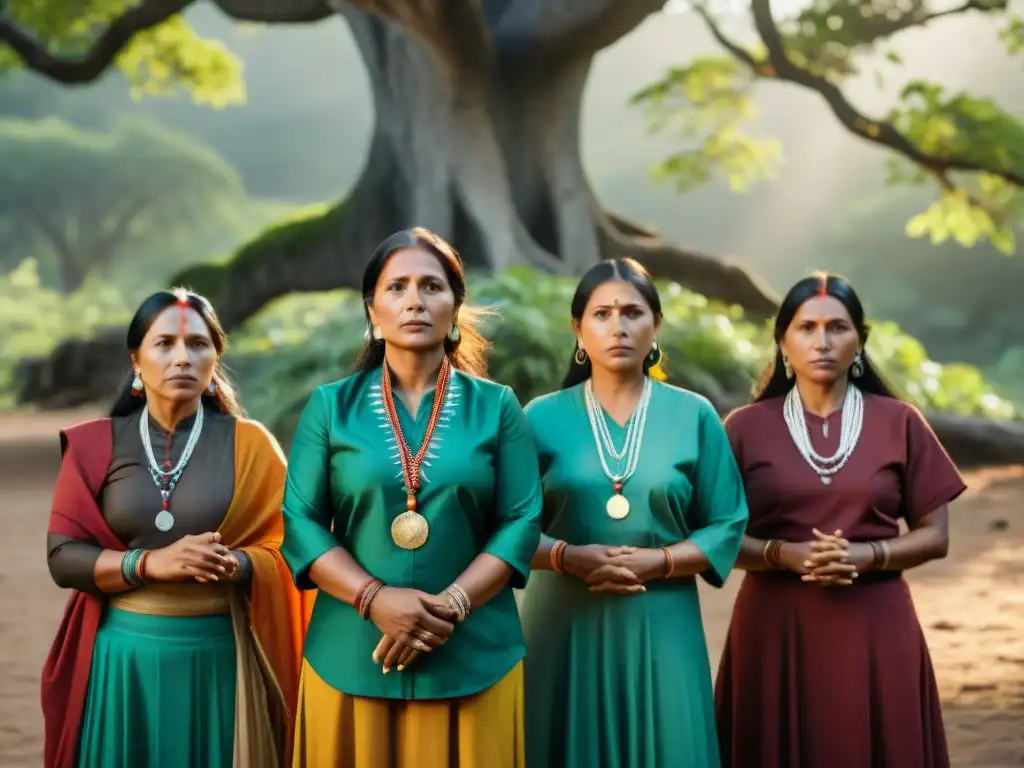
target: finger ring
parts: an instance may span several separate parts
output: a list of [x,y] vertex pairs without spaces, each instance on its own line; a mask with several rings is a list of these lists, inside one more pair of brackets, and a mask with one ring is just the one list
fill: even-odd
[[415,644],[415,647],[419,650],[426,650],[427,646],[421,641],[417,640]]

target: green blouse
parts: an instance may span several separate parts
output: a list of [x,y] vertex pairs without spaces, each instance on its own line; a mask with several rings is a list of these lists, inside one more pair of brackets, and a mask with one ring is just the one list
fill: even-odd
[[[410,699],[451,698],[476,693],[499,681],[526,654],[513,588],[524,588],[539,539],[542,494],[538,461],[526,417],[510,388],[453,370],[445,404],[422,469],[418,509],[430,525],[428,541],[418,550],[402,550],[391,540],[390,525],[406,506],[400,460],[381,398],[381,368],[317,388],[305,408],[292,441],[283,509],[285,533],[281,551],[300,589],[315,589],[308,572],[314,560],[340,544],[371,574],[390,586],[416,588],[431,594],[441,593],[483,551],[508,562],[514,573],[508,586],[459,625],[444,646],[420,657],[409,669],[384,675],[371,656],[382,635],[372,622],[361,619],[353,607],[321,591],[317,596],[305,643],[305,657],[322,679],[338,690],[357,696]],[[426,393],[414,417],[398,398],[395,404],[403,434],[415,455],[426,431],[432,405],[432,393]]]

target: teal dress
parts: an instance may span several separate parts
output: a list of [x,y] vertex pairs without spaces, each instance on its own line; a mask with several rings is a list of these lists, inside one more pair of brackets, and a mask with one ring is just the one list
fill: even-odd
[[[533,575],[524,594],[522,617],[529,656],[525,667],[527,768],[657,768],[673,766],[716,768],[720,765],[709,663],[695,578],[649,581],[646,593],[624,596],[589,592],[586,583],[571,575],[539,570]],[[538,398],[525,408],[539,454],[545,494],[543,532],[570,545],[600,544],[660,548],[688,539],[705,553],[711,565],[701,576],[713,586],[722,586],[737,557],[748,515],[742,481],[721,421],[711,404],[699,395],[654,381],[638,467],[622,489],[630,504],[630,515],[617,521],[604,512],[612,487],[600,464],[581,385]],[[626,431],[603,413],[616,446],[622,446]]]

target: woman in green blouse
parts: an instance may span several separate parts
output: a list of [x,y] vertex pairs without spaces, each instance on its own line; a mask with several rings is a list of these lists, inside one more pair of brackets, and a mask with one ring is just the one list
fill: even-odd
[[524,596],[523,621],[530,657],[526,667],[527,763],[530,768],[628,768],[684,765],[688,768],[713,768],[719,765],[710,672],[695,579],[698,574],[713,586],[722,586],[737,556],[748,516],[742,482],[721,421],[711,403],[697,394],[652,380],[649,372],[661,358],[655,338],[661,322],[660,298],[646,271],[630,259],[597,264],[581,280],[570,308],[578,344],[562,390],[535,400],[526,408],[539,454],[545,494],[542,541],[533,560],[534,576]]
[[542,496],[537,458],[526,420],[511,389],[484,379],[483,340],[465,303],[464,265],[448,243],[420,227],[389,237],[376,251],[364,272],[363,291],[368,322],[366,346],[356,375],[317,388],[305,409],[292,443],[284,502],[285,535],[282,552],[300,589],[319,589],[306,637],[293,766],[314,768],[523,767],[523,658],[525,650],[513,589],[525,586],[538,541]]

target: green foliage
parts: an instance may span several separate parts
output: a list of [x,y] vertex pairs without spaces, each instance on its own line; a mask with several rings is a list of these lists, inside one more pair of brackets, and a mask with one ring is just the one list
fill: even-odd
[[41,285],[35,260],[28,259],[13,271],[0,277],[0,409],[13,407],[13,376],[16,365],[21,359],[48,354],[59,341],[66,338],[87,337],[103,326],[128,322],[131,313],[121,294],[102,280],[91,280],[78,291],[69,296]]
[[[914,163],[910,173],[901,168],[889,175],[889,183],[938,184],[941,199],[907,223],[906,234],[911,237],[929,236],[935,245],[950,239],[966,248],[985,240],[1006,254],[1015,252],[1016,234],[1024,223],[1024,196],[1018,179],[1024,178],[1024,121],[1000,108],[993,100],[963,92],[949,93],[943,85],[916,79],[905,86],[884,122],[857,113],[857,108],[832,90],[858,71],[865,57],[901,31],[928,24],[932,19],[970,10],[1006,15],[1007,0],[977,0],[954,10],[926,0],[853,2],[848,0],[814,0],[794,15],[776,22],[788,60],[812,76],[777,73],[762,41],[752,47],[729,41],[725,58],[701,57],[688,66],[672,68],[662,79],[640,92],[633,101],[653,108],[652,130],[667,131],[678,125],[685,141],[704,129],[711,133],[699,146],[669,157],[658,166],[657,173],[674,179],[680,192],[711,180],[714,169],[724,169],[734,190],[774,174],[775,156],[763,154],[767,141],[754,142],[738,132],[749,111],[753,78],[789,80],[823,96],[851,132],[888,146],[901,161]],[[1024,21],[1009,16],[999,38],[1011,54],[1024,50]],[[693,2],[717,37],[728,39],[703,2]],[[902,58],[891,49],[883,57],[891,65],[902,65]],[[915,149],[931,158],[909,160]]]
[[136,251],[158,238],[166,242],[182,234],[190,236],[204,227],[220,227],[246,196],[238,175],[216,152],[148,121],[123,121],[111,135],[81,131],[60,120],[49,118],[36,121],[0,120],[0,164],[4,169],[4,182],[0,189],[0,226],[7,235],[7,253],[19,258],[28,255],[38,256],[57,285],[70,292],[78,288],[92,269],[108,264],[120,254]]
[[[241,76],[242,62],[218,40],[201,38],[179,14],[154,27],[136,34],[115,59],[114,65],[127,79],[135,95],[171,95],[183,91],[188,92],[197,103],[219,107],[245,102],[245,93]],[[133,0],[76,0],[72,2],[39,2],[35,0],[5,0],[2,6],[5,16],[31,35],[53,54],[72,59],[84,57],[111,23],[138,4]],[[0,75],[5,69],[21,66],[20,58],[4,44],[0,43]]]
[[752,78],[748,69],[732,58],[721,56],[703,56],[684,67],[672,67],[663,78],[634,94],[631,103],[645,107],[651,132],[671,132],[692,147],[671,155],[656,168],[656,176],[673,180],[678,191],[684,192],[708,182],[717,173],[724,174],[732,191],[742,191],[757,181],[774,177],[776,168],[781,159],[781,150],[777,141],[754,138],[743,129],[757,117],[751,93]]
[[[280,435],[288,436],[313,387],[347,375],[364,340],[365,324],[361,300],[353,291],[289,296],[268,306],[235,336],[229,362],[237,374],[248,409]],[[489,363],[491,377],[513,387],[522,403],[559,387],[573,349],[568,310],[576,283],[568,278],[539,278],[527,269],[517,269],[500,275],[472,275],[473,301],[496,312],[486,319],[484,330],[493,343]],[[741,395],[747,393],[773,347],[767,326],[746,321],[738,310],[721,306],[669,283],[661,286],[665,322],[659,339],[666,356],[669,382],[712,396]],[[886,322],[877,326],[868,347],[873,359],[908,398],[923,409],[1006,418],[1018,416],[1011,404],[995,395],[976,369],[966,366],[942,366],[930,361],[919,343],[901,333],[895,325]]]

